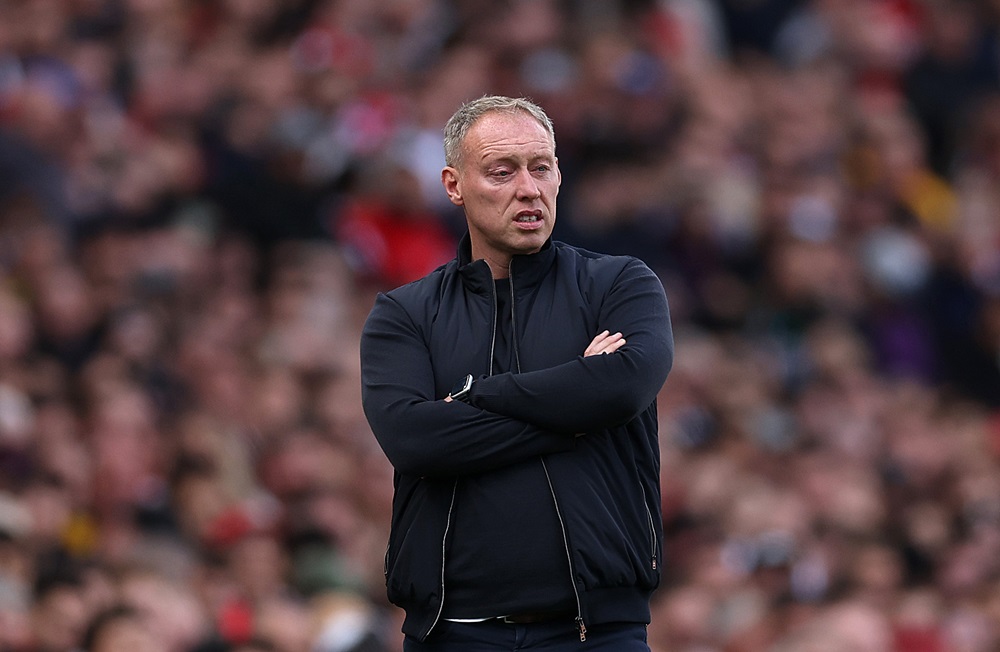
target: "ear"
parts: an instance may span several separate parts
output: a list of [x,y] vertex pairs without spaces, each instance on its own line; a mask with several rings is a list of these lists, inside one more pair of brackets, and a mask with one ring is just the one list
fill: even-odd
[[442,183],[449,198],[452,203],[457,206],[464,206],[464,200],[461,192],[457,170],[450,166],[443,169],[441,175]]

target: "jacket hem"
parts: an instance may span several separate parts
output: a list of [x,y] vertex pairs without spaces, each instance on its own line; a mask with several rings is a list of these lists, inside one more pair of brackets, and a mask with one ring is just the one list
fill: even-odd
[[[588,628],[604,624],[622,622],[648,624],[650,620],[650,604],[651,591],[642,590],[636,587],[591,588],[582,594],[583,608],[582,618]],[[432,608],[408,607],[401,605],[406,613],[402,628],[403,633],[422,641],[426,638],[433,622],[436,611]]]
[[584,591],[581,596],[583,603],[583,612],[582,617],[588,628],[614,622],[628,622],[649,624],[650,620],[650,604],[651,591],[646,591],[636,587],[611,587],[607,588],[595,588]]

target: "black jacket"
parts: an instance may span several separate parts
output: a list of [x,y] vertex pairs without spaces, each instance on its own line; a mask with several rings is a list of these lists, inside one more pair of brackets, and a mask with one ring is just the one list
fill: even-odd
[[[444,565],[451,540],[476,534],[458,530],[450,520],[460,476],[488,473],[505,465],[543,462],[563,530],[566,558],[551,561],[572,573],[581,636],[587,625],[618,621],[649,622],[649,596],[660,580],[661,530],[656,398],[672,364],[673,344],[666,297],[659,279],[637,258],[596,254],[553,241],[536,254],[515,257],[510,268],[515,350],[519,373],[491,373],[496,304],[491,273],[483,260],[471,262],[468,235],[460,245],[458,258],[418,281],[379,295],[364,327],[361,342],[363,405],[372,430],[395,470],[395,498],[385,569],[389,600],[407,610],[403,632],[423,640],[441,618]],[[614,354],[583,357],[586,346],[603,329],[622,332],[628,343]],[[441,401],[467,372],[477,377],[469,404]],[[511,500],[541,500],[541,496],[512,496]]]

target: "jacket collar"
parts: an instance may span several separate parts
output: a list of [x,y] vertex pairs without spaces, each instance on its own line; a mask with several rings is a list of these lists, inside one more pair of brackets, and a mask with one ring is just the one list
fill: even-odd
[[[556,250],[550,237],[544,244],[538,253],[523,255],[515,255],[511,263],[511,277],[516,289],[534,286],[546,275],[555,260]],[[458,270],[466,286],[470,291],[479,292],[491,291],[493,284],[492,275],[485,260],[473,261],[471,255],[471,240],[467,231],[459,243],[457,256]]]

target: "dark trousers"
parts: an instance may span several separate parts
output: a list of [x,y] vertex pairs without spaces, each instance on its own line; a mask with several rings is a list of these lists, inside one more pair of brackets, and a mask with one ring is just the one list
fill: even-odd
[[430,636],[424,643],[407,636],[403,647],[404,652],[518,652],[524,650],[552,652],[650,652],[646,641],[646,625],[639,623],[620,623],[595,626],[587,630],[586,641],[581,642],[578,629],[572,620],[565,620],[531,624],[506,624],[498,620],[470,623],[439,622]]

